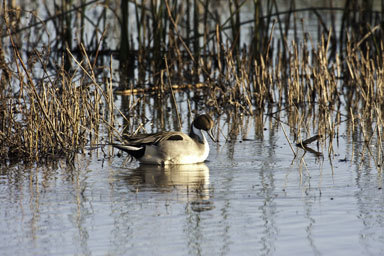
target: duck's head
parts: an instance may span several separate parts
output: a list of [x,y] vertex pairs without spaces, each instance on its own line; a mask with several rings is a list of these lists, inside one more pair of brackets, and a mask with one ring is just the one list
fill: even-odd
[[203,130],[207,132],[210,137],[213,141],[216,141],[212,133],[212,131],[214,124],[213,119],[207,114],[203,114],[198,116],[194,119],[194,120],[192,124],[196,129]]

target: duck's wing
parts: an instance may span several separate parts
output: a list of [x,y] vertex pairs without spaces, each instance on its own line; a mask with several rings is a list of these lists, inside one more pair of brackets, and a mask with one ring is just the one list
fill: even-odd
[[160,133],[144,134],[139,134],[132,136],[124,136],[125,142],[125,144],[135,146],[155,145],[163,141],[170,140],[184,140],[186,135],[180,132],[158,132]]

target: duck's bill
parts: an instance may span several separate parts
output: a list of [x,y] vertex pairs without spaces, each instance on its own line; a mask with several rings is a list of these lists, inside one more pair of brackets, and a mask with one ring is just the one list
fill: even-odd
[[212,130],[210,130],[207,132],[211,139],[215,142],[217,142],[217,141],[214,137],[212,133]]

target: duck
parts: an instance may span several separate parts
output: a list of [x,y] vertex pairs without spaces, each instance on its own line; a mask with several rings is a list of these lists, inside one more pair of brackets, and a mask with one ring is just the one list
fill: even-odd
[[209,147],[208,142],[203,132],[206,132],[213,141],[216,141],[212,133],[214,122],[208,114],[201,114],[195,118],[191,125],[189,135],[179,131],[164,131],[156,133],[146,134],[139,134],[126,137],[122,144],[113,144],[113,146],[127,153],[142,164],[161,165],[169,165],[192,164],[203,163],[207,158],[209,154]]

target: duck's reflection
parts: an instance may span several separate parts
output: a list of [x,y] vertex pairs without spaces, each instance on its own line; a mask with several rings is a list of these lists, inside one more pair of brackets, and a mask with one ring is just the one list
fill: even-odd
[[119,179],[124,180],[134,192],[152,191],[164,193],[173,193],[177,196],[177,200],[187,201],[191,203],[192,208],[197,211],[209,210],[213,208],[212,203],[208,201],[210,197],[209,184],[209,169],[207,165],[203,163],[199,164],[183,165],[158,166],[156,165],[141,165],[137,168],[132,170],[129,174],[120,175]]

